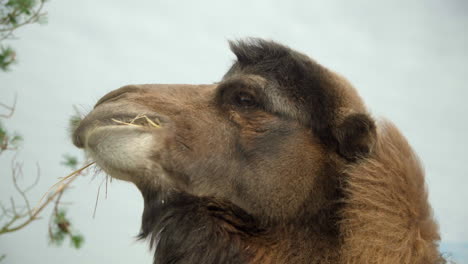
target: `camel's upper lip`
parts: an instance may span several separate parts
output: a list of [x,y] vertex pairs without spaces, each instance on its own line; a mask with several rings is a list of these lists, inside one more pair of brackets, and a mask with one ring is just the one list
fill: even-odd
[[99,127],[107,126],[112,127],[128,126],[134,129],[138,129],[159,128],[161,125],[161,119],[158,115],[150,114],[120,114],[116,115],[108,115],[103,117],[97,118],[90,118],[90,115],[81,121],[77,128],[75,130],[72,137],[74,145],[79,148],[84,148],[86,143],[86,136],[89,131],[94,128]]

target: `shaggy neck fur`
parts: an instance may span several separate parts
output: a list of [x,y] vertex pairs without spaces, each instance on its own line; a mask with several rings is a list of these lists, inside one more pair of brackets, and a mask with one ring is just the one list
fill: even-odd
[[337,250],[337,238],[324,239],[323,232],[330,233],[329,227],[321,231],[319,221],[323,221],[323,217],[312,218],[308,221],[297,221],[286,226],[264,227],[243,210],[229,202],[218,200],[214,198],[192,196],[184,193],[175,193],[167,194],[163,197],[154,191],[142,192],[145,202],[140,239],[149,238],[151,246],[155,249],[154,262],[158,264],[173,263],[278,263],[337,263],[338,259]]
[[145,206],[142,222],[142,230],[139,238],[149,238],[151,246],[155,248],[154,263],[245,263],[251,258],[252,250],[243,250],[245,244],[249,237],[259,234],[263,231],[257,229],[253,218],[238,208],[226,203],[212,199],[195,197],[184,193],[171,193],[163,198],[150,192],[144,192]]
[[433,217],[428,201],[427,192],[424,180],[424,174],[418,159],[403,136],[391,123],[384,122],[379,125],[377,143],[371,156],[349,167],[347,171],[345,194],[345,205],[342,211],[342,218],[340,226],[343,237],[342,259],[341,263],[371,263],[388,264],[392,263],[409,264],[425,264],[446,263],[439,253],[438,248],[439,235],[437,225]]

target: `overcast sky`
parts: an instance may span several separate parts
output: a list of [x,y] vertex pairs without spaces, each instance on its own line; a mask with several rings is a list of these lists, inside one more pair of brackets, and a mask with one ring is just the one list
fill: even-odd
[[[3,122],[9,129],[19,131],[26,139],[17,159],[24,161],[25,184],[33,178],[36,161],[42,167],[41,183],[31,193],[31,201],[37,201],[47,188],[69,172],[60,163],[62,154],[82,155],[71,145],[67,129],[68,118],[73,112],[73,105],[86,112],[107,92],[127,84],[156,83],[211,83],[219,80],[234,58],[227,47],[227,40],[251,36],[276,40],[308,54],[322,64],[346,76],[358,89],[375,117],[385,117],[396,123],[421,157],[426,169],[426,178],[435,215],[440,224],[444,250],[450,252],[461,262],[468,263],[468,174],[467,169],[468,99],[468,4],[465,0],[389,1],[179,1],[138,0],[132,1],[52,0],[45,6],[50,21],[46,26],[33,25],[17,31],[18,40],[11,41],[18,54],[18,64],[8,73],[0,72],[0,102],[9,104],[17,93],[18,103],[14,117]],[[107,200],[101,195],[95,220],[92,216],[98,187],[102,177],[98,176],[94,181],[91,177],[78,179],[64,199],[74,203],[68,211],[77,229],[85,235],[86,241],[82,250],[74,250],[66,246],[59,248],[47,246],[47,211],[45,218],[16,233],[0,236],[0,254],[7,254],[6,263],[151,263],[152,256],[144,242],[136,242],[143,205],[141,196],[133,185],[114,181],[109,187]],[[1,155],[0,160],[0,201],[7,201],[13,192],[10,176],[11,155]]]

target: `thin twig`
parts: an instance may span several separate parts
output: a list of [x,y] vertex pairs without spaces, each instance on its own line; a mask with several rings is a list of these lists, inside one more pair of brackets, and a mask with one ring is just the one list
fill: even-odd
[[4,118],[8,118],[7,119],[13,116],[14,113],[16,108],[17,98],[17,94],[15,94],[14,99],[14,101],[12,106],[9,106],[5,104],[0,102],[0,106],[8,110],[10,112],[7,114],[0,114],[0,117]]
[[[54,203],[54,206],[52,215],[58,216],[58,207],[62,196],[64,192],[64,190],[63,190],[58,194],[57,198]],[[48,228],[49,237],[52,239],[53,239],[53,230],[52,232],[53,220],[55,218],[51,217],[50,216]]]
[[8,209],[3,205],[4,204],[0,202],[0,208],[2,211],[2,216],[10,217],[12,215],[9,209]]
[[2,229],[2,230],[4,229],[8,229],[9,227],[10,226],[18,219],[20,218],[16,215],[14,215],[10,220],[10,221],[5,224]]
[[[33,221],[37,219],[40,212],[49,204],[61,193],[62,193],[64,189],[68,187],[77,177],[71,177],[80,173],[84,170],[90,166],[94,164],[94,161],[78,170],[63,178],[59,183],[61,183],[55,190],[43,203],[41,199],[38,205],[33,209],[32,208],[32,213],[23,223],[16,226],[12,228],[6,227],[5,226],[0,229],[0,234],[2,234],[16,231],[24,227],[29,224]],[[52,187],[58,186],[55,183]],[[50,188],[48,192],[49,194]]]
[[22,167],[20,163],[15,162],[15,159],[13,159],[12,162],[12,177],[14,186],[17,191],[22,197],[24,201],[25,205],[27,209],[27,212],[31,217],[32,213],[30,205],[29,200],[26,195],[25,191],[21,189],[19,185],[17,180],[20,175],[22,175],[22,171],[20,168]]
[[36,175],[35,181],[29,186],[24,189],[24,193],[27,193],[28,192],[37,185],[40,179],[41,171],[40,172],[40,167],[38,163],[36,163],[37,172]]
[[17,215],[18,214],[16,210],[16,207],[13,197],[10,197],[10,199],[11,209],[14,215]]

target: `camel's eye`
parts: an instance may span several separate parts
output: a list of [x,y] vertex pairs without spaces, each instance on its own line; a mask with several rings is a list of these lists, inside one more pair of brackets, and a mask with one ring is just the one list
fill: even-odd
[[257,101],[256,100],[253,95],[250,94],[245,92],[240,92],[236,94],[235,93],[233,100],[235,105],[239,107],[248,108],[254,107],[258,105]]

